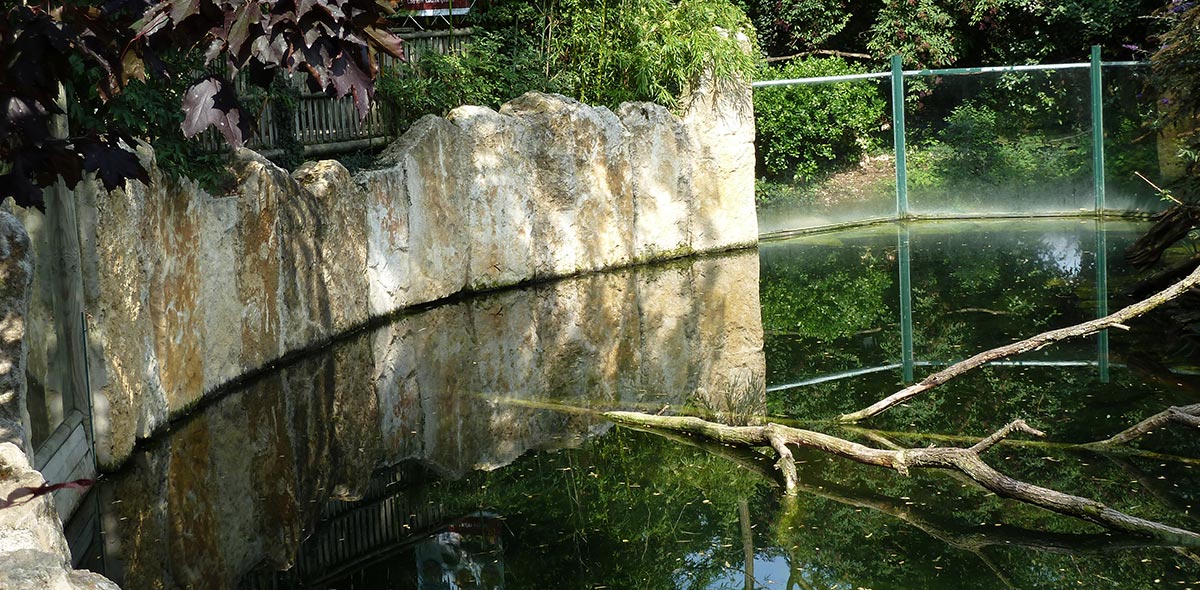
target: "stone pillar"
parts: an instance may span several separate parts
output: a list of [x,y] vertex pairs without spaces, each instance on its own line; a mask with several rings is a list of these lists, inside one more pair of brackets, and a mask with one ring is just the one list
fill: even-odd
[[[700,252],[756,245],[758,237],[758,227],[754,201],[755,159],[754,143],[755,135],[752,89],[747,80],[719,80],[709,71],[704,74],[681,100],[683,108],[682,120],[693,141],[693,183],[700,203],[692,227],[694,250]],[[737,33],[739,40],[749,52],[749,41],[743,34]]]
[[25,367],[27,352],[25,320],[27,313],[33,273],[33,258],[29,236],[18,220],[10,212],[0,210],[0,444],[11,444],[28,456],[32,456],[33,450],[29,436],[30,422],[26,406],[26,390]]

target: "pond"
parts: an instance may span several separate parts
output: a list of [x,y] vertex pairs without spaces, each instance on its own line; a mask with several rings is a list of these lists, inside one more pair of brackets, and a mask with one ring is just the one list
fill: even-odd
[[1085,452],[1062,445],[1101,439],[1169,406],[1200,402],[1200,376],[1194,344],[1166,314],[1129,323],[1131,330],[1069,341],[978,370],[854,427],[837,427],[829,419],[868,404],[915,379],[984,349],[1116,310],[1140,275],[1125,265],[1121,253],[1147,226],[1125,221],[1028,220],[883,224],[766,243],[752,251],[583,277],[456,301],[405,315],[232,390],[141,448],[121,471],[102,480],[68,528],[78,566],[103,572],[127,588],[350,589],[723,588],[1200,588],[1200,552],[1104,532],[1095,526],[993,496],[946,472],[913,472],[911,476],[800,451],[801,493],[793,500],[752,465],[764,463],[747,453],[613,426],[597,414],[609,409],[698,414],[736,423],[769,417],[877,446],[969,445],[1018,416],[1049,433],[1045,443],[1018,436],[988,452],[987,461],[1020,479],[1104,501],[1113,507],[1183,528],[1198,529],[1200,441],[1182,426],[1163,428],[1119,453]]

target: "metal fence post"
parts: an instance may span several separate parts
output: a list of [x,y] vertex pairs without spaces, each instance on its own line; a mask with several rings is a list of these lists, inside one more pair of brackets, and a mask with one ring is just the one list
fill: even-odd
[[1093,160],[1095,207],[1095,213],[1100,214],[1105,210],[1105,173],[1104,150],[1102,66],[1100,50],[1100,46],[1092,45],[1091,50],[1090,72],[1091,76],[1091,110],[1093,146]]
[[[1107,238],[1105,221],[1103,217],[1097,217],[1095,222],[1096,234],[1096,318],[1102,318],[1109,315],[1107,277]],[[1110,383],[1109,346],[1109,332],[1106,328],[1097,334],[1097,347],[1099,378],[1101,383]]]
[[912,314],[910,269],[911,263],[910,238],[910,230],[906,224],[898,230],[899,286],[900,290],[901,332],[901,363],[903,383],[908,384],[914,382],[914,368],[913,319]]
[[896,169],[896,187],[897,217],[904,218],[908,216],[907,182],[906,163],[904,103],[904,86],[901,55],[893,55],[891,59],[891,81],[892,89],[894,145]]

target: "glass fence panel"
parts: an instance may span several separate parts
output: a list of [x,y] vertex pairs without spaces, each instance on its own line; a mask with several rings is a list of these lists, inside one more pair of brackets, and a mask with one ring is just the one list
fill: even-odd
[[[882,395],[976,354],[1047,331],[1101,317],[1124,304],[1121,293],[1135,280],[1134,270],[1124,261],[1123,252],[1145,230],[1145,221],[1089,217],[945,220],[861,226],[764,242],[760,245],[760,288],[767,371],[768,404],[784,407],[816,394],[839,398],[838,411],[850,411],[855,403],[870,403]],[[1061,378],[1066,370],[1078,378],[1108,383],[1110,370],[1124,370],[1128,346],[1114,340],[1111,357],[1108,338],[1102,334],[1062,341],[1032,352],[994,362],[999,372],[972,379],[968,389],[993,386],[989,376],[1040,372]]]
[[1154,128],[1158,109],[1169,107],[1169,103],[1163,104],[1148,82],[1150,68],[1148,64],[1136,65],[1107,65],[1102,68],[1104,117],[1106,210],[1157,212],[1164,209],[1169,202],[1160,197],[1151,184],[1166,188],[1183,173],[1183,162],[1178,156],[1178,147],[1171,132],[1160,133]]
[[[967,220],[938,222],[911,233],[911,278],[915,359],[943,366],[957,362],[983,351],[1047,331],[1096,318],[1098,221],[1090,218]],[[1097,354],[1095,339],[1075,339],[1009,360],[1039,363],[1074,362],[1096,362]]]
[[767,388],[796,387],[798,383],[814,384],[882,371],[888,384],[898,381],[901,344],[896,227],[888,223],[847,229],[832,233],[816,233],[760,244],[760,295],[765,347],[768,351]]
[[842,223],[891,218],[896,215],[895,190],[895,162],[892,149],[890,82],[888,77],[755,88],[755,98],[758,159],[756,198],[760,232],[764,234],[837,225]]
[[1010,215],[1069,213],[1094,209],[1089,86],[1090,80],[1088,68],[977,73],[964,75],[919,75],[906,77],[907,176],[910,214],[935,216]]

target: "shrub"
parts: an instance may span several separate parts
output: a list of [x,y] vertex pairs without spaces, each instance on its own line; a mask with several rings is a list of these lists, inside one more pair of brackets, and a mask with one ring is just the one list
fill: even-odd
[[942,142],[950,148],[949,165],[956,176],[975,176],[984,175],[994,171],[1002,162],[1002,151],[996,113],[985,107],[978,107],[970,102],[965,102],[952,110],[946,121],[947,126],[941,133]]
[[494,33],[476,31],[467,50],[457,55],[443,55],[430,51],[423,52],[413,60],[383,74],[377,83],[378,97],[386,105],[390,127],[399,133],[425,114],[444,115],[453,108],[466,104],[496,108],[504,102],[531,90],[556,91],[554,86],[543,73],[542,61],[533,49],[527,46],[502,47],[500,38]]
[[753,30],[743,13],[726,0],[554,0],[536,5],[520,0],[495,0],[473,13],[471,48],[457,56],[423,53],[414,63],[401,65],[378,83],[379,95],[391,107],[395,128],[402,129],[427,113],[444,114],[461,103],[495,107],[527,91],[559,92],[589,103],[614,107],[625,101],[655,101],[670,108],[706,68],[711,68],[718,80],[751,78],[755,67],[754,48],[748,54],[730,31],[741,31],[753,36]]
[[[754,94],[759,175],[778,180],[811,180],[821,171],[857,162],[868,151],[877,145],[886,105],[875,83],[868,81],[847,82],[760,88]],[[782,68],[765,67],[758,79],[789,79],[865,73],[864,67],[849,64],[839,58],[809,58],[791,62]]]

